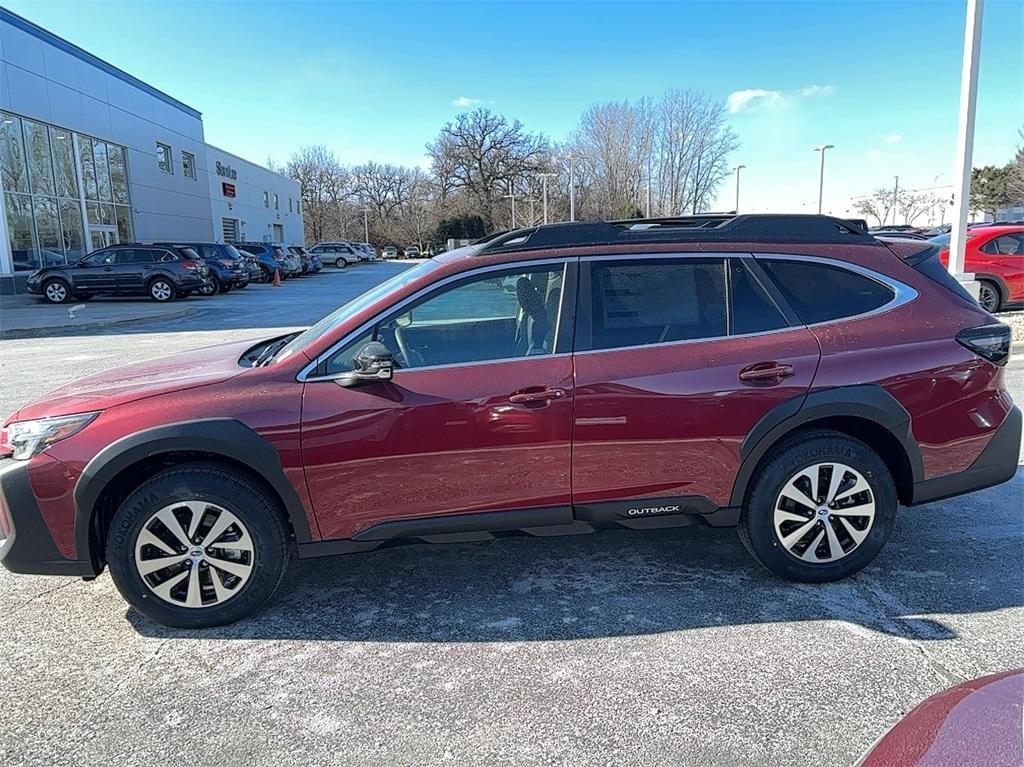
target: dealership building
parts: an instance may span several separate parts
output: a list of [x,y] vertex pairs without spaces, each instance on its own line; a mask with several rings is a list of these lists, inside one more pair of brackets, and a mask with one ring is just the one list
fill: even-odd
[[40,266],[71,263],[88,252],[113,243],[135,241],[249,241],[302,243],[304,226],[297,182],[204,142],[202,113],[0,6],[0,178],[3,195],[3,213],[0,217],[0,293],[21,292],[26,274]]

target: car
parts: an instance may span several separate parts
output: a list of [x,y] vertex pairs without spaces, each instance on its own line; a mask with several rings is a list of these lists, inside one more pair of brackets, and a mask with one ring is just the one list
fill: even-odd
[[867,231],[872,234],[883,232],[906,232],[916,234],[920,232],[919,228],[909,224],[892,224],[888,225],[883,225],[875,227],[870,227]]
[[303,274],[314,274],[322,271],[322,263],[318,255],[310,253],[302,246],[288,246],[287,250],[294,255],[298,256],[301,261]]
[[366,243],[354,242],[349,243],[354,249],[360,260],[367,261],[371,261],[376,260],[376,253],[371,246]]
[[314,245],[309,251],[319,256],[323,264],[332,265],[339,268],[343,268],[348,265],[357,263],[361,260],[355,249],[348,242],[325,242]]
[[407,259],[412,258],[421,258],[421,252],[419,247],[415,245],[411,245],[406,247],[404,251],[403,257]]
[[60,304],[73,300],[83,301],[100,294],[125,296],[132,295],[148,295],[152,300],[162,303],[186,297],[210,284],[210,272],[207,265],[194,249],[185,246],[124,243],[96,250],[72,264],[38,269],[29,274],[26,285],[28,292],[40,295],[48,303]]
[[272,281],[276,270],[282,279],[299,276],[301,272],[301,263],[298,257],[286,252],[282,246],[266,243],[236,243],[236,248],[243,252],[251,254],[256,257],[265,277],[264,281]]
[[384,246],[381,252],[382,259],[393,259],[398,258],[398,250],[395,246],[389,245],[388,246]]
[[925,230],[922,234],[927,238],[931,238],[949,233],[952,228],[952,224],[940,224],[942,225],[935,226]]
[[932,243],[879,240],[831,216],[707,215],[674,219],[559,224],[516,230],[406,269],[304,330],[191,351],[94,375],[49,393],[12,414],[1,431],[2,564],[14,572],[95,577],[109,567],[114,584],[136,612],[168,626],[195,628],[235,622],[266,604],[282,580],[288,559],[364,552],[401,543],[480,541],[513,534],[543,537],[604,529],[653,530],[694,524],[737,527],[745,548],[772,574],[795,582],[824,583],[852,575],[871,563],[891,535],[900,504],[911,506],[999,484],[1017,472],[1022,416],[1003,379],[1012,336],[943,269]]
[[[1024,304],[1024,225],[1002,225],[973,228],[967,232],[965,255],[965,272],[974,274],[979,283],[979,302],[985,310],[994,313],[1007,309],[1016,308]],[[940,260],[944,265],[948,263],[951,234],[932,238],[931,242],[941,246]]]
[[[251,282],[250,272],[241,253],[231,244],[207,242],[190,242],[186,243],[178,243],[179,246],[188,247],[198,253],[210,270],[209,282],[197,291],[202,295],[207,296],[230,292],[233,288],[244,289]],[[174,243],[157,243],[155,244],[170,245]]]
[[930,239],[923,235],[907,230],[877,230],[871,232],[872,236],[879,237],[883,237],[896,238],[910,240],[925,240]]

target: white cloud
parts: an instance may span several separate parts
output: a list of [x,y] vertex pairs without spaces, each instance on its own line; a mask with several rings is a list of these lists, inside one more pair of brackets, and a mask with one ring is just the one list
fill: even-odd
[[833,85],[819,85],[813,84],[799,89],[798,94],[802,97],[822,97],[831,95],[835,93],[837,89],[837,87]]
[[893,133],[885,136],[883,140],[885,144],[895,144],[900,142],[903,138],[901,134],[897,133]]
[[798,98],[810,98],[830,96],[836,92],[837,87],[833,85],[818,85],[812,84],[799,89],[791,93],[785,93],[779,90],[757,89],[745,89],[732,92],[727,97],[727,105],[730,113],[734,114],[743,112],[784,106],[789,104]]
[[879,158],[883,156],[882,150],[878,149],[873,149],[866,152],[866,157],[870,159],[875,159]]
[[464,96],[460,96],[452,100],[451,105],[460,108],[467,108],[487,103],[483,100],[478,98],[472,98]]
[[730,113],[739,113],[750,109],[773,106],[782,102],[785,98],[782,92],[776,90],[754,89],[745,89],[730,93],[727,98],[727,104]]

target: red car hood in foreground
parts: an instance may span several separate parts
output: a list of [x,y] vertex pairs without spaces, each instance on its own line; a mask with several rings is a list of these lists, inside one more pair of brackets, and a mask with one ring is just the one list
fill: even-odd
[[12,416],[9,420],[21,420],[105,409],[136,400],[165,393],[169,391],[193,388],[223,381],[242,373],[246,368],[239,366],[238,360],[244,351],[254,345],[254,339],[192,350],[157,359],[116,368],[80,379],[57,389],[24,407]]
[[940,767],[948,765],[988,767],[1020,767],[1024,762],[1022,714],[1024,716],[1024,668],[969,681],[936,694],[922,702],[885,734],[859,763],[859,767]]

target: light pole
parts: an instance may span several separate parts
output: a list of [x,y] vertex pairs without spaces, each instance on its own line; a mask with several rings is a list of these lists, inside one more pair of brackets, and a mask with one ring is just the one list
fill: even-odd
[[834,145],[827,144],[816,146],[814,151],[820,152],[819,190],[818,211],[819,216],[822,212],[823,200],[823,181],[825,157],[825,153],[827,149],[835,148]]
[[365,241],[368,245],[369,242],[368,229],[368,208],[364,208],[362,211],[364,215],[364,233]]
[[548,224],[548,178],[558,175],[553,173],[539,173],[535,175],[542,180],[542,196],[543,218],[543,224]]
[[741,164],[736,166],[734,169],[736,176],[736,185],[735,194],[736,198],[735,205],[735,213],[739,214],[740,188],[740,171],[747,167]]
[[651,218],[651,204],[652,182],[652,152],[648,150],[647,163],[647,177],[646,200],[646,217]]
[[570,153],[569,158],[569,185],[570,207],[570,222],[575,222],[575,190],[574,167],[574,162],[575,156]]
[[893,213],[893,226],[897,226],[898,204],[898,175],[894,176],[894,184]]
[[508,187],[509,193],[503,197],[511,199],[511,228],[516,230],[516,209],[515,202],[516,196],[514,192],[513,184],[510,180]]

